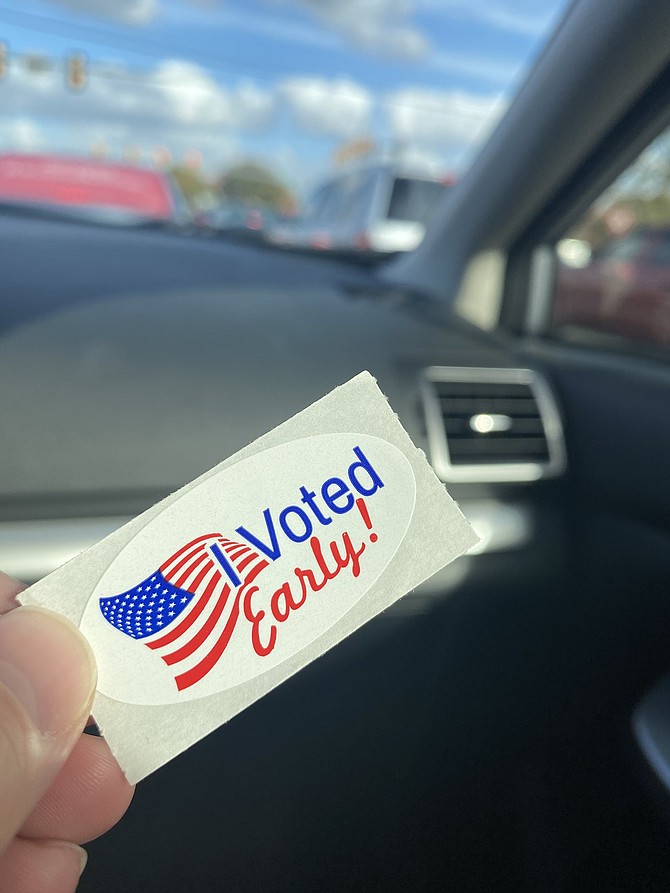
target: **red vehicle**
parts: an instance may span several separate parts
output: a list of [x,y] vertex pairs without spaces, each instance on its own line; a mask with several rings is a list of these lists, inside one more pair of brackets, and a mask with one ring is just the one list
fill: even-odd
[[606,243],[594,252],[586,266],[582,268],[574,268],[560,263],[557,272],[554,325],[579,325],[658,345],[670,346],[670,228],[656,228],[644,227]]
[[182,208],[174,187],[163,173],[131,165],[91,159],[40,154],[27,154],[12,153],[0,155],[0,201],[69,207],[107,213],[114,213],[147,220],[180,222]]

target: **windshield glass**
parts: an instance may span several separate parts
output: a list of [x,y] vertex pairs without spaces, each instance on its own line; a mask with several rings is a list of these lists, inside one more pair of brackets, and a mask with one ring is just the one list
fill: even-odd
[[[341,248],[366,243],[377,214],[399,220],[424,221],[434,193],[446,182],[457,182],[502,114],[565,5],[565,0],[372,0],[33,0],[0,4],[0,200],[121,210],[141,216],[194,222],[210,229],[251,229],[264,236],[274,227],[292,227],[309,241],[307,221],[316,216],[321,230],[328,229],[327,205],[339,219],[339,231],[326,241]],[[319,190],[353,170],[359,173],[360,192],[349,191],[344,225],[341,195]],[[392,187],[374,186],[367,172],[382,166]]]

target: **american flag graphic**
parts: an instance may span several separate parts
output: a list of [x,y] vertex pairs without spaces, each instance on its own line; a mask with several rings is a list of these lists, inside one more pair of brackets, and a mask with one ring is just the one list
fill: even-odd
[[214,667],[227,647],[239,616],[241,592],[270,564],[248,545],[230,540],[216,532],[198,537],[188,543],[164,562],[157,571],[137,585],[117,595],[99,599],[100,609],[105,619],[120,632],[158,652],[165,663],[172,668],[177,688],[182,691],[202,680]]

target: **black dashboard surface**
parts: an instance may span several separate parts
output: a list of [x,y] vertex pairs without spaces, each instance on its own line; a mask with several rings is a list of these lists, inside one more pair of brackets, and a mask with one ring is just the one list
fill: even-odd
[[[275,889],[300,890],[524,889],[529,860],[542,860],[553,883],[563,850],[547,862],[544,829],[556,826],[582,840],[583,817],[592,807],[596,829],[621,789],[611,783],[619,754],[613,728],[667,659],[667,539],[639,521],[653,515],[639,498],[639,467],[648,465],[649,494],[667,438],[658,436],[668,386],[656,378],[651,388],[638,376],[622,387],[622,369],[596,370],[592,359],[507,344],[458,320],[437,301],[391,287],[370,267],[246,245],[159,233],[0,217],[0,521],[87,519],[142,510],[363,369],[372,371],[418,447],[427,448],[418,383],[426,365],[532,366],[548,371],[563,410],[570,466],[565,478],[523,485],[472,484],[448,487],[464,508],[468,499],[524,516],[529,532],[524,541],[455,562],[452,577],[436,579],[372,623],[140,785],[128,816],[109,834],[94,843],[81,890]],[[610,837],[623,852],[633,824],[624,809],[623,835]],[[634,408],[624,435],[615,398]],[[664,509],[663,487],[655,486],[654,520]],[[623,453],[641,455],[622,475]],[[578,815],[564,820],[566,802]],[[600,797],[598,779],[613,796]],[[631,794],[625,808],[638,809]]]
[[436,301],[391,290],[376,280],[374,270],[331,260],[280,253],[269,248],[145,232],[120,231],[45,221],[0,220],[0,248],[4,258],[0,342],[0,499],[6,501],[115,492],[164,494],[200,473],[365,368],[372,372],[417,444],[426,448],[418,401],[418,378],[422,367],[432,364],[510,364],[509,354],[488,346],[481,336],[445,314]]

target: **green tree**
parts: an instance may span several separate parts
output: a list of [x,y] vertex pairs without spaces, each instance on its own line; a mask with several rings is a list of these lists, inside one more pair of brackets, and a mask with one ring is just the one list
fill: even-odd
[[209,195],[211,191],[210,183],[195,169],[184,166],[176,166],[171,168],[170,172],[178,184],[185,198],[192,207],[197,207],[199,200]]
[[261,204],[285,213],[289,212],[295,207],[295,200],[289,190],[271,170],[256,162],[244,162],[234,166],[221,177],[219,183],[219,191],[221,196],[229,200],[252,204]]

